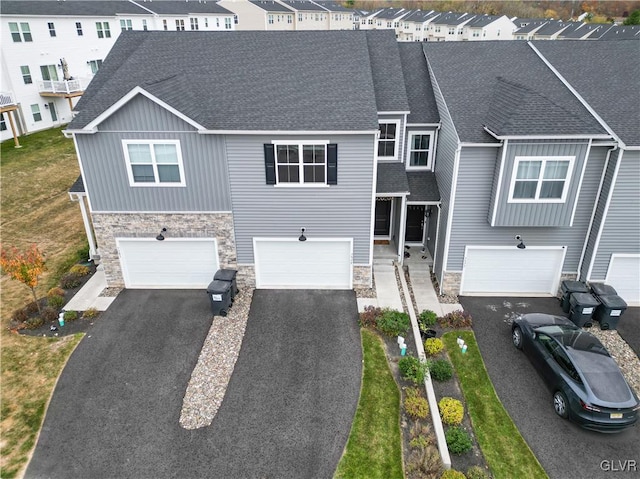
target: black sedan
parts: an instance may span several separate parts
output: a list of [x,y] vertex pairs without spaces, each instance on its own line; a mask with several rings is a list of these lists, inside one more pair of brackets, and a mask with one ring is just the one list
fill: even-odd
[[531,313],[519,316],[514,321],[512,327],[512,340],[515,347],[524,351],[543,378],[553,394],[553,402],[556,413],[563,418],[571,419],[583,427],[603,432],[616,432],[636,424],[640,402],[626,381],[615,361],[597,338],[565,318],[541,313]]

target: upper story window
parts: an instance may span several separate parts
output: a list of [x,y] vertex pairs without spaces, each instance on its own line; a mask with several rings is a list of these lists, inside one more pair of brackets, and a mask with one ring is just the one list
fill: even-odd
[[91,69],[92,74],[96,74],[102,64],[102,60],[98,59],[99,60],[91,60],[87,62]]
[[163,30],[167,31],[168,29],[168,23],[166,19],[163,19]]
[[48,28],[50,36],[51,37],[56,37],[56,33],[55,26],[53,22],[48,22]]
[[208,28],[209,26],[208,17],[207,19],[205,16],[204,21],[205,28]]
[[56,65],[41,65],[40,68],[42,76],[43,81],[48,81],[52,80],[54,81],[58,81],[58,74],[57,70]]
[[229,30],[232,29],[232,25],[231,18],[225,18],[225,29]]
[[142,21],[143,31],[147,31],[148,30],[148,26],[147,21],[146,19],[142,19]]
[[269,14],[271,15],[268,15],[268,22],[269,24],[273,24],[274,23],[274,19],[273,15]]
[[[291,15],[287,15],[287,22],[288,24],[292,24],[293,22],[293,16]],[[225,18],[225,24],[226,22],[227,18],[226,20]],[[226,28],[226,25],[225,26]]]
[[9,22],[9,28],[12,38],[13,42],[32,42],[32,36],[30,30],[29,24],[25,22],[18,23],[14,22]]
[[154,140],[150,141],[140,140],[123,140],[123,146],[130,186],[184,186],[185,184],[180,146],[180,142],[176,140]]
[[39,105],[37,104],[32,104],[31,106],[31,110],[34,122],[37,122],[42,121],[42,117]]
[[435,33],[440,33],[441,31],[441,27],[439,26],[435,26]]
[[238,24],[239,23],[238,16],[239,15],[234,15],[234,24]]
[[121,30],[124,31],[129,30],[133,30],[132,24],[132,20],[130,19],[121,19],[120,22]]
[[82,26],[81,22],[76,22],[75,24],[78,37],[79,36],[83,36],[83,33]]
[[30,71],[29,66],[21,66],[20,68],[24,83],[25,84],[32,84],[32,79]]
[[454,27],[449,27],[448,32],[449,35],[454,35],[456,30]]
[[420,132],[413,132],[409,133],[409,141],[407,151],[407,168],[410,169],[416,168],[427,169],[431,167],[431,163],[433,138],[433,132],[422,131]]
[[96,22],[96,24],[97,34],[98,38],[110,38],[111,36],[110,27],[109,22]]
[[516,157],[510,188],[509,202],[549,202],[560,203],[565,202],[567,195],[575,157]]
[[177,31],[184,31],[185,29],[185,24],[184,19],[176,19],[175,22]]
[[308,144],[304,143],[292,144],[275,143],[276,180],[276,184],[326,184],[327,154],[326,144]]
[[379,133],[377,153],[379,159],[397,159],[400,127],[400,120],[381,120],[379,123]]
[[216,17],[216,28],[219,28],[220,26],[220,18],[218,17]]
[[198,21],[198,19],[196,18],[190,18],[190,26],[191,30],[199,30]]

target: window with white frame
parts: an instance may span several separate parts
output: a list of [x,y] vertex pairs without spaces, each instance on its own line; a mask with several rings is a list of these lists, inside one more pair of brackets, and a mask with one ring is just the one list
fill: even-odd
[[276,176],[276,184],[326,185],[327,153],[326,143],[278,143],[274,142],[275,152]]
[[238,24],[239,22],[238,15],[234,15],[234,24]]
[[440,33],[441,31],[441,26],[435,26],[434,32],[436,33]]
[[32,84],[32,77],[30,71],[29,66],[22,66],[20,67],[23,80],[24,84]]
[[175,22],[177,31],[184,31],[185,29],[185,23],[184,19],[176,19]]
[[56,65],[40,65],[41,73],[43,81],[59,81]]
[[81,22],[75,22],[76,29],[78,37],[79,36],[83,36],[83,33],[82,26]]
[[164,19],[162,20],[163,24],[163,30],[167,31],[168,29],[168,23],[166,19]]
[[268,22],[269,24],[273,24],[274,22],[274,17],[271,13],[269,16],[268,14]]
[[206,17],[205,16],[204,21],[205,28],[208,28],[209,26],[208,18]]
[[133,140],[123,140],[124,155],[126,160],[129,180],[131,186],[184,186],[185,184],[180,146],[180,142],[176,140],[155,141]]
[[379,159],[397,159],[398,146],[400,130],[400,120],[381,120],[379,123],[379,131],[378,146],[377,150]]
[[7,127],[5,119],[4,113],[0,113],[0,131],[4,131],[7,130]]
[[110,38],[111,36],[110,27],[109,22],[96,22],[96,24],[97,34],[98,38]]
[[121,31],[133,30],[132,24],[132,20],[130,19],[121,19],[120,21]]
[[148,26],[147,21],[146,19],[142,19],[142,21],[143,31],[147,31],[148,30]]
[[98,59],[99,60],[91,60],[87,62],[90,67],[91,71],[91,73],[95,75],[98,71],[100,67],[102,64],[102,60]]
[[190,26],[191,30],[199,30],[198,21],[198,19],[196,18],[190,18]]
[[287,15],[287,22],[288,24],[292,24],[293,22],[293,15]]
[[225,20],[225,29],[230,30],[232,29],[232,22],[231,18],[226,17]]
[[565,202],[570,182],[575,157],[516,157],[510,187],[509,202]]
[[409,133],[409,141],[407,151],[407,168],[410,169],[416,168],[426,169],[431,167],[433,132],[425,131],[418,132],[413,132]]
[[12,38],[13,42],[32,42],[32,36],[30,30],[29,24],[25,22],[19,22],[21,23],[13,22],[9,22],[9,28]]
[[448,32],[449,35],[454,35],[455,33],[455,28],[453,27],[449,27]]
[[48,28],[50,35],[50,37],[56,37],[56,33],[55,26],[53,22],[48,22]]
[[216,28],[219,28],[220,26],[220,18],[218,17],[216,17]]
[[42,121],[42,117],[39,105],[37,104],[33,104],[30,106],[34,122],[37,122]]

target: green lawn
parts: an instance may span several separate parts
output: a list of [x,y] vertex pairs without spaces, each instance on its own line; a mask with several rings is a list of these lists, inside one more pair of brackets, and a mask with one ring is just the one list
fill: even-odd
[[381,339],[375,333],[361,328],[364,366],[360,399],[345,452],[336,471],[335,478],[362,479],[391,479],[404,477],[400,424],[400,393],[389,368]]
[[[496,479],[526,478],[531,479],[548,477],[535,456],[519,432],[497,396],[487,372],[472,331],[453,331],[444,334],[442,338],[456,371],[478,443],[493,474]],[[462,355],[456,341],[458,337],[462,337],[468,346],[467,354]]]

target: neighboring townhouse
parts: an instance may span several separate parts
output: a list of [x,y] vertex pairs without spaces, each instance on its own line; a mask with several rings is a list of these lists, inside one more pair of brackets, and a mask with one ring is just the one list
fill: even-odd
[[549,22],[547,20],[537,19],[514,19],[513,21],[516,26],[516,29],[513,34],[513,40],[531,40],[536,32]]
[[355,19],[355,10],[345,7],[334,1],[324,1],[320,0],[315,2],[325,8],[329,13],[329,30],[353,30],[359,27],[359,18]]
[[428,11],[416,10],[403,17],[399,27],[396,32],[398,41],[416,41],[420,42],[427,40],[428,27],[429,23],[435,18],[441,14],[434,11]]
[[131,30],[231,30],[235,28],[233,13],[212,2],[207,3],[172,1],[151,2],[70,0],[58,2],[54,1],[3,1],[0,14],[3,36],[0,45],[1,84],[0,91],[0,137],[3,141],[23,134],[46,129],[71,122],[73,105],[81,95],[122,31]]
[[603,33],[598,39],[601,40],[636,40],[640,39],[640,25],[615,25]]
[[463,26],[469,22],[475,16],[464,13],[454,13],[451,12],[437,16],[430,23],[427,41],[431,42],[454,41],[458,41],[462,40],[463,30]]
[[560,34],[566,30],[571,31],[575,29],[580,23],[575,22],[549,21],[540,28],[533,33],[532,40],[556,40]]
[[607,30],[612,27],[611,25],[597,24],[589,24],[585,23],[580,25],[574,29],[568,29],[562,32],[557,38],[559,40],[574,40],[597,39]]
[[295,30],[295,12],[284,4],[274,0],[218,0],[218,5],[234,13],[238,19],[236,30],[263,30],[272,31]]
[[496,15],[481,15],[473,18],[463,26],[462,35],[462,41],[469,41],[496,40],[513,40],[513,33],[516,29],[515,24],[505,15],[500,16]]
[[374,30],[392,30],[397,31],[400,27],[400,23],[403,18],[410,13],[410,11],[402,8],[393,8],[389,7],[377,11],[366,17],[366,24],[361,22],[361,29]]
[[330,20],[328,11],[319,4],[306,0],[277,0],[295,13],[294,18],[294,30],[330,30]]

